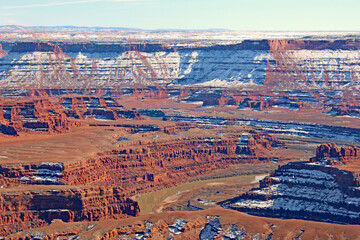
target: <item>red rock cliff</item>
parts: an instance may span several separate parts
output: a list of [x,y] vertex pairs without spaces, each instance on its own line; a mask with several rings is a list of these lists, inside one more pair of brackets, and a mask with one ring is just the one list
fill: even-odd
[[118,188],[95,187],[89,188],[83,188],[76,189],[49,189],[49,190],[17,192],[0,193],[0,226],[0,235],[4,236],[15,231],[32,227],[40,226],[49,224],[54,219],[60,219],[66,222],[83,221],[96,221],[104,219],[115,219],[124,218],[132,216],[138,216],[140,210],[137,202],[124,195],[122,189]]

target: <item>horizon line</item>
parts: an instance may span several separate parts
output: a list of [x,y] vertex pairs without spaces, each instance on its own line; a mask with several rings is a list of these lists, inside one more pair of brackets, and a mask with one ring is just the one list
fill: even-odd
[[70,25],[53,25],[49,26],[43,25],[30,25],[30,26],[15,24],[5,24],[0,26],[0,28],[5,27],[12,27],[21,29],[22,28],[89,28],[112,29],[119,29],[137,31],[208,31],[231,32],[288,32],[295,33],[316,32],[320,32],[327,33],[325,32],[333,33],[340,32],[359,33],[360,35],[360,30],[238,30],[223,28],[197,28],[199,29],[193,28],[152,28],[130,27],[126,27],[120,26],[116,27],[112,26],[92,26]]

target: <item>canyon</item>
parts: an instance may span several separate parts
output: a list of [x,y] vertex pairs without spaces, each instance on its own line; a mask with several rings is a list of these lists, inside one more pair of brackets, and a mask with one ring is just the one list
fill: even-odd
[[[73,162],[35,162],[17,163],[13,161],[1,164],[0,171],[0,183],[4,191],[0,192],[2,198],[3,218],[2,224],[7,227],[0,232],[6,235],[10,229],[25,230],[35,222],[39,222],[44,226],[49,224],[54,219],[60,219],[65,222],[102,220],[108,218],[118,218],[136,216],[141,211],[136,202],[131,197],[175,185],[182,182],[241,164],[270,164],[274,159],[278,162],[290,160],[280,150],[286,147],[285,143],[265,133],[258,133],[253,131],[249,133],[241,131],[227,135],[227,140],[223,137],[216,137],[217,130],[202,130],[190,124],[175,123],[161,127],[154,127],[154,125],[140,125],[118,124],[114,127],[120,132],[130,135],[142,134],[142,140],[132,141],[126,137],[119,137],[112,150],[93,153],[92,157]],[[153,139],[163,133],[166,140]],[[18,216],[28,215],[28,217],[20,220],[13,220]],[[38,190],[28,191],[34,187]],[[58,201],[63,202],[59,206]]]
[[[62,30],[56,36],[51,32],[32,33],[11,29],[0,31],[0,235],[1,239],[95,239],[165,239],[244,239],[359,238],[359,213],[360,99],[360,36],[343,33],[315,33],[309,37],[306,33],[250,33],[192,32],[94,31],[84,40],[85,33]],[[154,204],[142,205],[153,196]]]

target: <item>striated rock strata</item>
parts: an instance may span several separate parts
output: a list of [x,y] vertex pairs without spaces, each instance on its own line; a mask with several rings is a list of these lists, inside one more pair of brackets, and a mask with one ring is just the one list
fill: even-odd
[[237,44],[201,46],[168,46],[156,43],[140,44],[96,43],[60,43],[56,44],[44,42],[20,42],[7,44],[9,49],[9,54],[0,58],[0,86],[14,87],[14,86],[42,88],[55,87],[102,87],[138,85],[163,85],[167,84],[194,85],[225,87],[253,86],[280,87],[288,89],[309,88],[313,89],[320,88],[328,89],[359,88],[359,48],[360,44],[357,39],[333,40],[283,40],[246,40]]
[[[239,197],[223,202],[223,206],[229,208],[249,213],[255,215],[279,218],[294,218],[346,224],[360,224],[360,189],[359,172],[358,168],[351,170],[344,170],[348,164],[358,164],[360,149],[356,147],[345,147],[339,148],[334,144],[323,144],[317,148],[316,156],[307,162],[297,162],[289,163],[278,168],[274,173],[260,181],[260,187],[253,189]],[[341,165],[340,169],[337,165]]]
[[[130,196],[137,193],[174,185],[189,178],[207,174],[220,169],[224,169],[234,164],[270,162],[275,160],[271,151],[281,147],[286,147],[283,142],[265,133],[253,133],[242,133],[238,139],[227,139],[204,137],[175,138],[171,140],[154,139],[145,141],[131,141],[121,142],[121,136],[118,142],[118,148],[109,151],[99,152],[92,157],[73,163],[51,163],[45,162],[34,164],[0,164],[0,184],[7,187],[22,184],[63,184],[70,185],[121,186]],[[188,124],[175,124],[156,129],[168,134],[175,134],[193,127]],[[137,125],[133,126],[119,125],[132,133],[143,133],[154,130],[152,125]],[[285,159],[275,159],[281,161]]]
[[[244,139],[235,141],[231,140],[208,138],[194,138],[167,140],[157,140],[126,143],[120,145],[118,150],[109,151],[98,153],[96,157],[87,159],[74,163],[65,166],[61,182],[72,185],[109,185],[118,184],[131,195],[138,193],[174,185],[179,182],[197,176],[207,174],[213,171],[226,168],[233,164],[249,163],[250,162],[255,163],[265,161],[271,161],[274,157],[265,154],[277,147],[284,147],[284,143],[264,133],[259,133],[255,134],[251,134]],[[164,131],[169,131],[169,129],[164,129]]]

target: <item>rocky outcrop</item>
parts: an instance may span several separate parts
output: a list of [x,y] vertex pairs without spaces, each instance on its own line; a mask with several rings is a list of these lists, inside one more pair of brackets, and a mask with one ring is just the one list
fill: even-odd
[[331,111],[330,109],[329,114],[333,115],[334,116],[345,116],[360,117],[360,107],[357,105],[349,105],[351,106],[345,105],[340,105],[335,106],[332,106]]
[[253,134],[250,135],[246,133],[242,134],[241,138],[237,145],[236,152],[236,153],[254,156],[258,156],[259,154],[263,153],[264,149],[272,149],[276,147],[280,147],[285,148],[285,143],[270,135],[265,132],[261,133]]
[[8,53],[4,51],[1,44],[0,45],[0,58],[4,57],[8,55]]
[[329,164],[323,159],[336,158],[338,162],[347,159],[341,164],[349,164],[360,161],[355,157],[359,154],[357,147],[344,147],[340,149],[334,144],[323,144],[318,147],[316,157],[307,162],[293,162],[280,167],[268,177],[260,181],[260,187],[253,189],[237,198],[222,202],[223,206],[255,215],[280,218],[294,218],[348,224],[359,224],[360,208],[359,170],[350,171],[337,168],[335,164]]
[[51,133],[64,131],[69,129],[70,127],[80,125],[75,121],[68,119],[61,106],[58,102],[52,102],[47,99],[38,99],[34,100],[14,100],[0,104],[0,109],[3,113],[2,117],[2,133],[8,135],[16,135],[22,131],[42,131]]
[[314,158],[310,159],[310,161],[315,162],[319,162],[321,161],[331,165],[334,164],[344,164],[347,162],[355,160],[355,161],[360,158],[360,148],[353,146],[338,147],[336,144],[332,143],[324,143],[319,146],[316,150],[316,155]]
[[113,99],[109,97],[95,97],[91,96],[75,97],[52,97],[41,91],[36,91],[37,97],[26,97],[18,100],[13,99],[0,103],[0,132],[6,135],[18,135],[19,132],[29,132],[34,131],[41,132],[56,133],[66,131],[72,127],[81,125],[79,120],[88,118],[92,118],[102,120],[133,119],[142,120],[141,115],[134,110],[127,110]]
[[127,110],[115,100],[110,97],[100,97],[84,96],[82,97],[61,97],[60,101],[62,105],[66,110],[65,112],[68,117],[79,119],[84,119],[92,117],[96,119],[105,120],[130,119],[134,119],[138,120],[142,119],[141,115],[137,112],[133,110]]
[[38,191],[18,191],[2,192],[0,195],[0,223],[2,227],[0,230],[0,235],[5,236],[16,231],[27,229],[34,227],[48,225],[55,219],[60,219],[65,222],[84,221],[98,221],[104,219],[113,219],[124,218],[132,216],[138,216],[139,212],[139,207],[137,203],[124,195],[122,189],[118,188],[111,188],[99,187],[83,188],[63,189],[50,189]]

